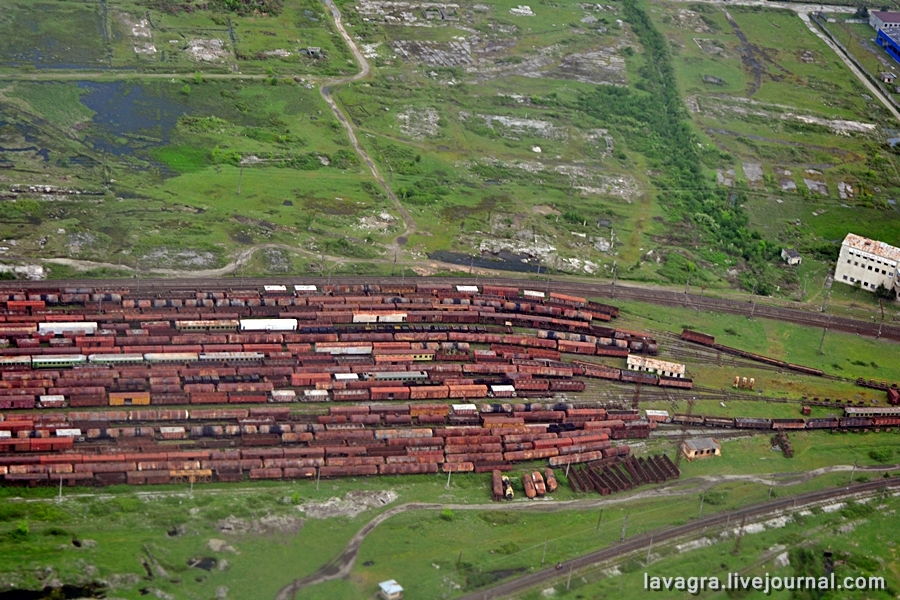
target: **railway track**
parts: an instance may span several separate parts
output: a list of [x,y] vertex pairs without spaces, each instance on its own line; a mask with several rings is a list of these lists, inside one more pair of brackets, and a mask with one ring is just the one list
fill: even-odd
[[561,563],[561,568],[550,567],[489,589],[462,596],[459,600],[484,600],[507,597],[559,578],[563,574],[604,562],[623,558],[631,553],[644,549],[651,545],[658,545],[705,529],[739,522],[743,519],[751,519],[802,505],[814,504],[887,489],[900,488],[900,480],[880,480],[855,484],[837,489],[824,490],[764,503],[714,515],[680,526],[664,528],[642,533],[619,544]]
[[[783,307],[761,302],[754,298],[744,301],[716,298],[672,291],[620,285],[558,281],[552,281],[554,291],[569,294],[594,297],[632,299],[664,306],[686,307],[752,317],[757,317],[841,331],[878,338],[900,341],[900,324],[871,322],[817,312]],[[141,289],[159,293],[171,290],[187,290],[260,287],[269,284],[299,283],[357,285],[378,284],[384,277],[273,277],[267,278],[160,279],[145,280],[113,279],[89,280],[55,280],[51,285],[67,287],[129,288],[135,290]],[[545,287],[549,289],[551,282],[510,278],[478,278],[477,283],[500,286],[531,287],[539,290]],[[0,289],[38,289],[47,287],[47,282],[37,281],[2,282]],[[448,278],[404,277],[399,280],[412,284],[417,283],[453,284],[461,282],[460,278]]]

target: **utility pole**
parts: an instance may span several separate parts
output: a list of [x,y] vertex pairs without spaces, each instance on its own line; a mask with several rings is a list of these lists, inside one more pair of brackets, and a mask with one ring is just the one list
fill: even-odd
[[602,518],[603,510],[601,509],[599,514],[596,529],[596,531],[599,531],[599,529],[601,522]]
[[701,496],[700,506],[699,509],[698,516],[698,520],[701,518],[703,506],[705,498],[705,491]]
[[450,487],[450,481],[452,473],[452,469],[448,472],[448,476],[447,481],[445,487],[445,489],[449,489]]
[[573,567],[570,566],[570,568],[566,586],[566,589],[569,590],[572,576],[572,571]]
[[628,519],[629,515],[627,513],[624,521],[620,538],[620,542],[623,542],[625,538]]
[[62,500],[62,489],[63,479],[62,474],[60,474],[59,485],[59,490],[58,501],[61,502]]
[[820,345],[818,349],[818,354],[821,355],[823,354],[822,350],[827,331],[827,326],[823,328],[823,332],[822,337],[820,341]]
[[613,270],[612,292],[611,296],[615,299],[615,289],[617,278],[617,261],[614,261]]
[[738,532],[737,538],[732,553],[734,555],[739,555],[740,549],[741,539],[743,535],[745,522],[746,520],[746,515],[742,519]]
[[239,162],[239,182],[237,191],[237,195],[241,195],[242,179],[244,162],[242,158]]
[[316,473],[316,488],[317,492],[319,489],[320,471],[321,470],[317,468]]
[[541,563],[541,567],[543,567],[545,563],[545,559],[547,546],[548,540],[545,540],[545,542],[543,546],[543,550]]
[[851,472],[850,478],[848,484],[852,484],[855,472],[856,467],[857,469],[858,459],[854,461],[853,469],[852,467]]

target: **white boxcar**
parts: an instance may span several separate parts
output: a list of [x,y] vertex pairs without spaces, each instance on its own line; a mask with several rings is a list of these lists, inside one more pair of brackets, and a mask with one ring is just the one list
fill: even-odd
[[240,327],[241,331],[293,331],[297,330],[298,323],[297,319],[240,319]]
[[46,334],[51,333],[58,335],[68,332],[78,333],[86,335],[92,335],[97,331],[98,327],[97,322],[47,322],[38,324],[38,332]]

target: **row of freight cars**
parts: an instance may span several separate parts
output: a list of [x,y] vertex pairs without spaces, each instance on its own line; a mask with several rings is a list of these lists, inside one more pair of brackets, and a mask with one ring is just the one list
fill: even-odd
[[[322,429],[303,445],[285,447],[175,450],[170,446],[109,447],[105,453],[94,447],[80,451],[70,447],[30,455],[12,454],[0,455],[0,472],[7,481],[53,482],[87,479],[89,473],[97,483],[158,483],[163,471],[195,472],[209,469],[219,480],[234,480],[247,475],[252,479],[347,476],[389,474],[510,470],[514,462],[548,459],[551,466],[566,466],[590,461],[629,456],[629,446],[613,446],[610,433],[619,427],[609,419],[583,420],[587,415],[573,413],[574,422],[567,428],[543,423],[529,423],[514,417],[487,416],[481,426],[458,426],[435,428],[362,429]],[[304,471],[290,471],[286,469],[308,469]]]
[[[142,354],[164,352],[274,352],[307,353],[313,351],[311,344],[334,344],[332,348],[342,347],[337,343],[396,343],[395,348],[403,348],[403,343],[418,342],[461,342],[487,344],[500,343],[591,355],[604,354],[597,349],[639,352],[654,355],[658,353],[658,344],[646,334],[607,327],[592,327],[590,334],[572,331],[583,327],[549,323],[510,323],[504,316],[494,325],[533,327],[537,332],[533,335],[507,335],[503,339],[479,325],[397,325],[389,327],[319,326],[300,328],[294,332],[276,329],[273,324],[296,319],[242,319],[240,323],[255,322],[267,323],[268,329],[248,333],[198,332],[187,333],[172,327],[170,321],[121,323],[127,329],[101,328],[89,333],[77,329],[84,324],[78,321],[53,323],[55,331],[32,331],[46,323],[19,324],[0,323],[0,356],[19,356],[73,354]],[[118,362],[142,362],[142,357],[131,357]],[[192,322],[212,325],[218,321],[208,320]],[[493,322],[493,317],[474,321]],[[112,355],[108,361],[118,360]]]
[[[236,411],[209,411],[204,417],[221,417],[207,421],[188,421],[186,411],[132,411],[128,416],[112,414],[98,415],[79,413],[60,414],[56,419],[34,419],[17,416],[14,420],[0,421],[0,446],[5,445],[9,451],[37,451],[29,446],[29,440],[54,440],[60,438],[71,438],[79,442],[102,440],[142,441],[153,440],[190,440],[201,441],[205,438],[238,438],[274,444],[308,443],[318,439],[343,436],[345,431],[355,431],[349,435],[365,437],[384,426],[404,430],[416,427],[451,426],[528,425],[549,426],[552,431],[568,431],[580,427],[590,429],[596,426],[587,423],[602,423],[603,432],[615,439],[648,437],[654,423],[640,419],[634,411],[606,411],[602,409],[529,410],[498,413],[483,411],[479,414],[474,404],[448,406],[424,404],[404,407],[383,406],[379,407],[338,407],[328,415],[319,415],[300,423],[290,420],[286,415],[274,416],[268,413],[233,418]],[[109,417],[106,422],[97,416]]]
[[483,297],[506,300],[522,300],[553,305],[588,309],[614,317],[619,316],[617,307],[589,301],[585,298],[552,292],[493,286],[439,284],[325,285],[271,285],[253,289],[224,289],[220,291],[170,291],[163,293],[132,291],[128,289],[107,290],[90,288],[56,288],[21,290],[7,290],[0,293],[0,306],[13,313],[43,310],[46,306],[87,304],[104,302],[108,305],[146,308],[215,306],[218,301],[242,301],[237,306],[259,306],[270,300],[287,302],[281,305],[296,305],[311,298],[330,303],[368,302],[379,296],[412,300],[418,298],[459,299]]
[[844,417],[835,416],[819,418],[774,419],[743,417],[722,417],[684,414],[674,414],[671,423],[699,426],[763,430],[805,430],[826,429],[833,430],[892,427],[900,426],[900,408],[895,407],[875,408],[846,407]]

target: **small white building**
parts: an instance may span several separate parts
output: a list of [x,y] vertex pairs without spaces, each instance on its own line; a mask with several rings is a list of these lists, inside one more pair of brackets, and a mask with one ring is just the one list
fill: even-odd
[[401,600],[403,593],[403,588],[394,580],[390,580],[379,583],[379,597],[385,600]]
[[863,290],[874,292],[880,284],[900,296],[900,249],[879,241],[873,240],[850,233],[843,240],[835,271],[835,280],[848,285],[858,285]]
[[661,360],[653,358],[629,354],[627,358],[627,368],[631,370],[648,372],[668,377],[685,378],[685,365]]
[[791,266],[800,265],[802,261],[801,255],[795,249],[791,248],[784,248],[781,252],[781,257],[787,264]]
[[721,456],[721,444],[716,438],[698,438],[696,439],[685,440],[682,446],[682,451],[686,458],[690,461],[696,458],[705,458],[713,456]]

